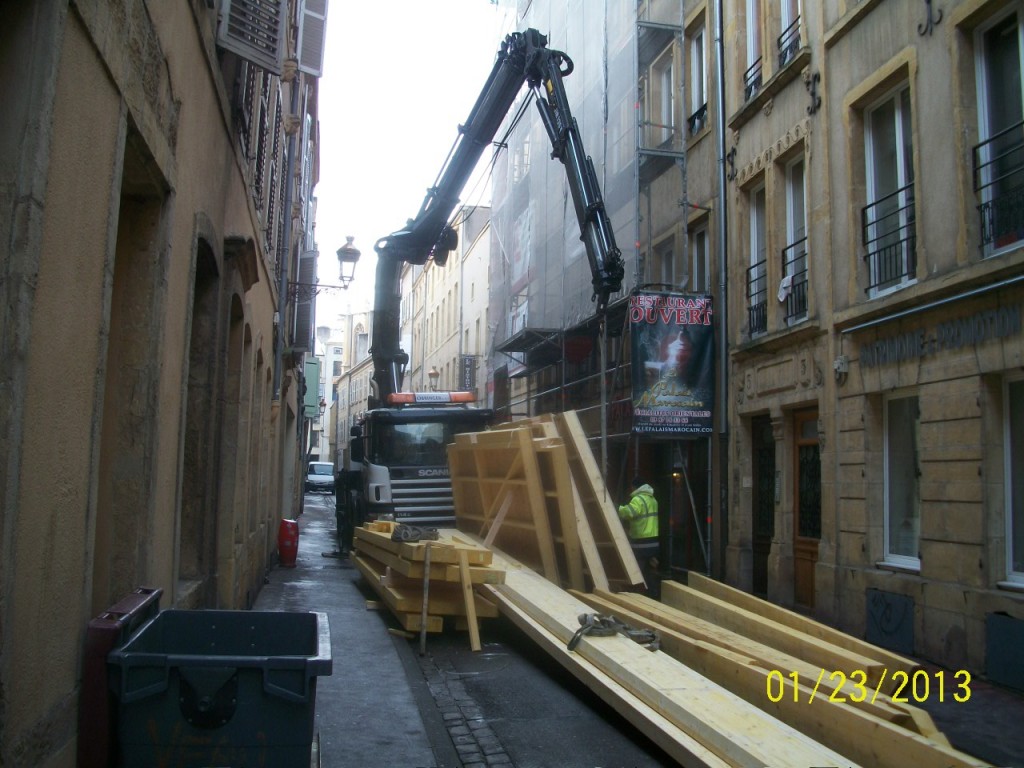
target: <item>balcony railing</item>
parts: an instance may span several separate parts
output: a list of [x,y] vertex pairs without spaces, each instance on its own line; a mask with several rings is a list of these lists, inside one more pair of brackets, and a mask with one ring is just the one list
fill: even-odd
[[761,260],[747,269],[748,301],[748,317],[749,333],[751,337],[765,333],[767,329],[767,260]]
[[867,206],[862,211],[863,242],[866,250],[865,257],[869,271],[868,293],[874,293],[901,285],[916,275],[916,245],[914,187],[911,183]]
[[779,69],[781,69],[795,57],[801,46],[800,27],[800,17],[798,16],[788,28],[781,34],[777,40]]
[[746,71],[743,76],[744,88],[744,101],[750,101],[751,98],[758,93],[763,83],[763,58],[759,57]]
[[807,312],[808,269],[807,260],[807,238],[803,237],[782,250],[783,273],[788,281],[788,292],[785,297],[786,314],[784,319],[789,324],[806,318]]
[[687,120],[689,136],[693,136],[700,132],[705,127],[707,120],[708,105],[705,101]]
[[974,188],[981,202],[978,207],[981,227],[980,238],[982,248],[987,250],[998,249],[1024,239],[1024,122],[1020,122],[996,134],[973,148],[974,176]]

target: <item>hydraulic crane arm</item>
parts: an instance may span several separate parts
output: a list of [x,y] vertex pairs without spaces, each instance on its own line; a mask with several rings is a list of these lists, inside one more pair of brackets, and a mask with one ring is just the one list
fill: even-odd
[[431,256],[438,265],[444,265],[458,238],[449,221],[459,196],[485,150],[489,146],[525,82],[536,94],[539,112],[553,146],[552,157],[563,162],[591,271],[598,313],[605,312],[610,295],[620,290],[625,269],[603,201],[593,164],[584,151],[576,120],[571,114],[562,79],[572,73],[573,63],[565,53],[547,48],[547,38],[535,29],[508,35],[500,48],[490,75],[465,124],[459,127],[459,134],[434,186],[430,188],[418,214],[402,229],[378,240],[374,247],[378,255],[371,355],[373,359],[376,396],[382,402],[400,390],[409,356],[400,348],[401,263],[424,264]]

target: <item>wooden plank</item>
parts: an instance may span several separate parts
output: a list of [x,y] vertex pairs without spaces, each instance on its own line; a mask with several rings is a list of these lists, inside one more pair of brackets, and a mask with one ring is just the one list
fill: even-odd
[[[742,654],[752,664],[768,673],[777,670],[787,676],[794,672],[802,679],[812,679],[816,681],[821,668],[792,655],[763,644],[737,633],[668,606],[644,595],[628,593],[614,593],[601,590],[595,592],[595,596],[622,607],[673,631],[706,645]],[[866,709],[878,717],[904,727],[913,727],[913,722],[904,709],[893,705],[887,696],[882,696],[873,701],[851,702],[850,706]],[[826,677],[822,679],[820,689],[831,695],[838,681]]]
[[703,575],[692,572],[687,575],[687,586],[707,595],[723,600],[736,607],[749,611],[793,629],[878,661],[886,666],[890,672],[901,670],[910,675],[921,666],[916,661],[879,647],[834,628]]
[[475,600],[473,592],[473,586],[470,578],[468,561],[464,549],[460,554],[459,570],[462,575],[461,585],[463,592],[465,614],[470,636],[471,651],[481,651],[480,637],[475,606]]
[[548,495],[551,502],[547,510],[548,518],[553,522],[557,520],[559,541],[566,571],[564,584],[576,589],[585,589],[579,533],[577,529],[571,475],[565,446],[561,440],[553,441],[549,439],[542,441],[533,441],[539,468],[543,467],[544,476],[551,479],[553,487]]
[[[661,652],[651,652],[621,635],[608,637],[584,637],[573,652],[613,678],[627,690],[724,760],[738,766],[793,765],[850,765],[850,761],[799,733]],[[588,611],[588,607],[539,575],[516,564],[495,550],[494,557],[506,570],[506,584],[478,587],[509,599],[564,644],[569,642],[578,626],[577,616]]]
[[[385,550],[366,540],[356,540],[353,549],[387,566],[403,578],[422,580],[425,566],[424,561],[410,561]],[[429,579],[457,583],[462,580],[458,565],[431,562]],[[473,583],[501,583],[505,577],[500,569],[489,566],[476,566],[470,565],[469,571]]]
[[859,763],[880,768],[903,768],[908,765],[959,768],[985,765],[976,759],[879,717],[867,709],[850,706],[851,689],[843,687],[838,691],[815,690],[812,683],[803,682],[795,686],[784,670],[775,695],[769,696],[771,670],[764,669],[743,654],[694,639],[628,609],[612,600],[593,595],[573,594],[602,615],[613,615],[632,626],[654,629],[658,632],[662,649],[676,659],[808,736]]
[[550,526],[541,486],[539,469],[530,434],[525,430],[518,430],[517,434],[522,455],[530,509],[532,513],[544,575],[555,584],[559,583],[559,578]]
[[570,467],[580,495],[594,539],[602,558],[610,583],[626,588],[645,584],[644,579],[612,500],[609,495],[600,469],[575,411],[554,415],[555,424],[569,451]]
[[[458,547],[466,548],[470,565],[485,566],[491,564],[491,551],[478,543],[470,543],[454,544],[451,536],[457,532],[453,529],[439,529],[439,539],[431,542],[431,550],[432,562],[458,565]],[[406,560],[423,562],[425,555],[425,542],[397,542],[391,540],[391,532],[396,524],[388,523],[392,527],[383,529],[361,526],[354,529],[354,539],[365,541]]]
[[[418,613],[422,610],[423,596],[422,583],[412,588],[402,585],[397,586],[388,582],[383,571],[384,566],[358,554],[350,559],[370,585],[393,613]],[[432,615],[451,616],[465,615],[465,604],[461,584],[431,583],[429,590],[428,613]],[[492,607],[477,599],[474,604],[478,616],[495,617],[497,614]]]
[[709,621],[717,625],[783,651],[825,670],[827,675],[834,671],[840,671],[848,676],[856,670],[864,671],[872,688],[881,680],[884,664],[854,652],[846,650],[826,641],[809,636],[762,617],[753,612],[742,609],[673,581],[662,581],[661,599],[665,604]]
[[640,700],[612,677],[578,655],[567,650],[565,643],[533,619],[510,599],[500,595],[494,595],[501,605],[501,612],[560,664],[595,693],[681,765],[696,768],[728,768],[729,764],[653,708]]
[[610,585],[603,561],[593,536],[587,515],[574,480],[572,486],[573,509],[581,548],[594,589],[609,589]]

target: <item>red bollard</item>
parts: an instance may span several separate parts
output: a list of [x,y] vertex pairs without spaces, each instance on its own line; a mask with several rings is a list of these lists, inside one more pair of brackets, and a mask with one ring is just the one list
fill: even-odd
[[297,520],[287,519],[282,519],[279,527],[278,540],[278,546],[280,565],[284,567],[295,567],[298,547],[299,531]]

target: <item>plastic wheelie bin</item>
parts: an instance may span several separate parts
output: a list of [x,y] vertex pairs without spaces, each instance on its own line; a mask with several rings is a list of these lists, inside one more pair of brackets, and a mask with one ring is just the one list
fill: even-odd
[[117,705],[118,766],[128,767],[205,768],[211,766],[309,768],[314,731],[316,677],[331,674],[332,666],[329,624],[325,613],[200,610],[165,610],[142,627],[128,642],[108,654],[109,680]]

